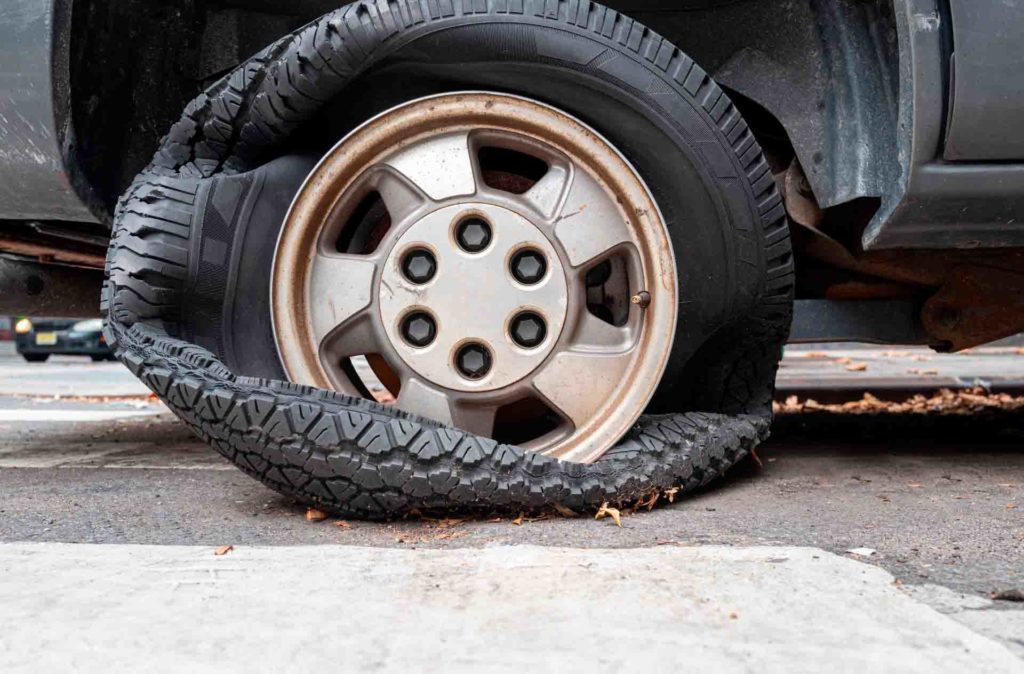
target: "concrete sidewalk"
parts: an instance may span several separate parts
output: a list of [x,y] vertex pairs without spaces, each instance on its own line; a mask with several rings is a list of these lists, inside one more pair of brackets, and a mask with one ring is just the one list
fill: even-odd
[[218,557],[210,547],[35,544],[0,544],[0,669],[5,672],[74,671],[232,672],[333,671],[521,672],[526,671],[663,671],[684,665],[690,671],[829,672],[1022,672],[1024,662],[996,643],[904,594],[884,570],[812,548],[772,547],[673,547],[586,550],[522,546],[467,550],[403,550],[331,546],[278,548],[242,547]]

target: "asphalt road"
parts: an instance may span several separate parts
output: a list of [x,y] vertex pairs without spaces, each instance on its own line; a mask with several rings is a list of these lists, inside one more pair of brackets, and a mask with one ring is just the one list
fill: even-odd
[[[191,436],[162,406],[137,395],[143,393],[116,364],[94,364],[74,359],[56,359],[30,370],[9,353],[0,359],[0,544],[55,543],[217,547],[337,545],[408,550],[441,549],[462,553],[508,545],[580,550],[711,549],[728,548],[758,550],[808,548],[882,569],[912,598],[1024,656],[1024,604],[991,598],[1015,590],[1024,592],[1024,418],[1018,413],[986,418],[966,416],[905,424],[898,418],[858,418],[853,434],[849,420],[818,415],[810,425],[785,422],[759,452],[760,466],[751,459],[707,492],[624,517],[621,527],[583,512],[576,518],[525,519],[517,524],[508,518],[458,522],[418,520],[384,524],[306,520],[305,509],[248,479]],[[983,357],[983,366],[1004,375],[1024,365],[1014,349]],[[806,375],[808,367],[821,368],[822,357],[795,350],[785,368]],[[849,371],[836,355],[830,361],[834,375],[855,377],[864,371]],[[853,362],[891,361],[892,357],[861,351],[854,354]],[[935,358],[950,372],[966,363]],[[863,388],[854,381],[848,389],[858,396]],[[53,381],[67,386],[53,394]]]

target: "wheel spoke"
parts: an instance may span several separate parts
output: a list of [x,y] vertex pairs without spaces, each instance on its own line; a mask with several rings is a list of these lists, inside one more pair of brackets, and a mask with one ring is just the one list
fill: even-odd
[[429,197],[435,201],[439,201],[456,196],[476,193],[476,182],[474,170],[475,163],[469,143],[468,132],[454,132],[416,143],[388,158],[386,163],[407,178]]
[[398,223],[410,217],[428,202],[429,198],[421,191],[407,178],[390,167],[382,167],[373,178],[373,184],[382,199],[390,217],[392,223]]
[[624,351],[634,344],[635,338],[628,325],[620,327],[613,325],[586,311],[581,318],[575,330],[572,341],[577,350],[588,352],[598,352],[612,353]]
[[397,406],[404,411],[420,415],[457,428],[488,437],[492,434],[495,420],[496,408],[488,405],[473,405],[453,398],[425,384],[415,377],[410,377],[403,380],[397,401]]
[[560,353],[554,356],[546,367],[535,376],[533,382],[535,389],[553,406],[572,422],[577,429],[593,419],[608,403],[607,393],[623,386],[628,387],[628,382],[621,381],[633,357],[632,351],[612,353],[607,352],[574,350]]
[[315,257],[310,275],[308,295],[311,328],[316,344],[321,344],[326,337],[342,325],[349,324],[371,304],[373,281],[377,266],[376,260],[372,257],[352,255],[326,255],[320,254]]
[[535,184],[521,197],[546,218],[553,218],[557,212],[572,178],[572,173],[568,167],[553,164],[539,181]]
[[453,421],[449,399],[446,395],[426,385],[416,378],[407,378],[402,382],[396,403],[399,409],[425,417],[449,425],[453,425]]
[[572,183],[555,225],[555,235],[564,247],[572,265],[576,267],[599,258],[618,245],[630,241],[630,225],[625,216],[608,195],[606,191],[597,181],[584,171],[576,170],[573,174]]
[[452,405],[452,426],[485,437],[491,437],[493,434],[497,408],[489,405],[472,405],[462,402]]

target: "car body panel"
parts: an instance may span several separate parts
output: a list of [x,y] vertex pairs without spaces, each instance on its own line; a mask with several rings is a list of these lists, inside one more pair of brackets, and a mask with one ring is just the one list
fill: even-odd
[[[963,249],[1024,247],[1024,164],[1010,161],[949,162],[942,158],[949,88],[957,85],[947,72],[950,43],[956,39],[942,0],[894,0],[900,47],[899,126],[907,131],[898,137],[898,154],[903,173],[892,191],[883,196],[881,207],[863,234],[864,249],[914,248],[919,249]],[[1024,123],[1003,128],[1003,132],[1024,142]],[[974,42],[972,58],[982,59],[992,46]],[[1004,74],[1024,89],[1024,68]],[[982,3],[987,7],[1000,3]]]
[[[779,17],[778,31],[790,20],[806,24],[809,43],[820,47],[821,90],[805,91],[803,84],[762,69],[779,62],[765,45],[739,50],[713,73],[720,81],[768,108],[782,123],[791,137],[821,205],[828,208],[864,197],[880,199],[880,206],[861,239],[864,249],[1024,247],[1024,158],[1024,132],[1017,123],[1024,100],[1024,71],[1013,38],[1024,30],[1024,1],[981,3],[970,0],[892,0],[893,28],[879,18],[883,0],[755,0],[740,3],[711,0],[609,0],[614,8],[637,16],[687,49],[694,46],[682,26],[711,11]],[[6,0],[0,10],[0,151],[0,220],[109,221],[109,208],[100,204],[77,160],[68,65],[71,38],[71,0]],[[232,0],[229,11],[268,12],[274,5],[263,0]],[[306,20],[328,6],[319,0],[296,3],[293,18]],[[770,89],[787,92],[781,103],[746,83],[770,82]],[[875,67],[896,59],[898,87],[889,87],[884,68]],[[820,122],[833,130],[807,134],[817,109],[823,111]],[[898,42],[897,56],[879,47]],[[950,158],[971,159],[970,163],[950,162]],[[952,75],[948,64],[955,48]],[[230,67],[231,57],[216,68]],[[794,89],[805,96],[787,96]]]
[[4,0],[0,5],[0,219],[22,220],[33,219],[97,222],[98,218],[75,186],[74,170],[68,158],[74,142],[68,114],[69,102],[67,50],[70,34],[65,24],[69,15],[69,4],[63,0]]
[[1021,43],[1024,38],[1024,1],[980,2],[976,0],[949,0],[954,48],[952,67],[953,92],[944,155],[947,160],[962,161],[1017,160],[1024,159],[1024,82],[1021,75],[1024,70],[1024,50]]

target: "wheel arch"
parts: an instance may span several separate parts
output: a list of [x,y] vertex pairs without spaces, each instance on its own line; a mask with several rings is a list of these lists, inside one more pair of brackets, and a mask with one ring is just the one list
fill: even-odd
[[[793,2],[746,0],[613,0],[606,4],[648,25],[683,48],[722,85],[760,104],[783,124],[822,208],[859,198],[887,194],[900,174],[897,147],[898,52],[891,0],[801,0]],[[78,137],[74,166],[108,212],[112,212],[117,196],[145,164],[174,113],[217,77],[234,67],[275,36],[289,31],[343,3],[338,0],[296,0],[285,6],[266,0],[230,0],[210,5],[193,1],[163,9],[143,0],[112,3],[95,0],[77,0],[70,28],[70,124]]]

